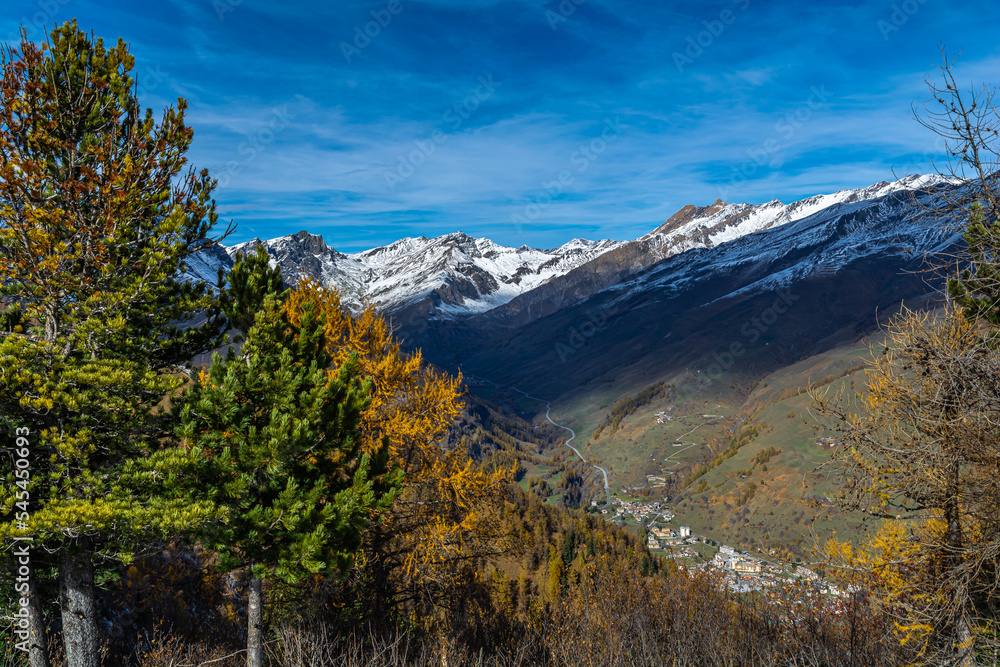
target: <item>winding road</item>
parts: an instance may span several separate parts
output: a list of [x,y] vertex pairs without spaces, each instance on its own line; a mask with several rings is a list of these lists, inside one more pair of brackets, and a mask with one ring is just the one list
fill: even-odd
[[689,435],[699,428],[703,426],[715,424],[718,420],[724,417],[723,415],[707,415],[710,419],[694,426],[691,430],[677,437],[677,440],[679,440],[688,435]]
[[[698,446],[699,443],[691,443],[686,446],[673,452],[673,453],[661,462],[666,463],[671,460],[675,456],[692,447]],[[667,467],[676,467],[680,462],[675,460],[671,466],[664,466]]]
[[[569,443],[574,439],[576,435],[574,430],[556,422],[550,417],[551,403],[542,399],[528,395],[527,393],[514,387],[509,387],[519,393],[532,400],[546,403],[546,411],[545,416],[548,421],[556,427],[561,428],[570,432],[571,436],[564,444],[574,452],[580,459],[583,463],[588,463],[587,459],[573,446]],[[600,471],[604,478],[604,487],[606,492],[607,500],[606,506],[611,506],[611,498],[610,494],[608,472],[604,467],[591,463],[592,467]]]

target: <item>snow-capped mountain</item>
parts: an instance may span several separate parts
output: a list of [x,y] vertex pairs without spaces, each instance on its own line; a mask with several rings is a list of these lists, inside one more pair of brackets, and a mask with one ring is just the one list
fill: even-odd
[[[686,289],[690,283],[705,279],[711,274],[739,276],[740,286],[713,299],[736,298],[742,295],[772,292],[818,276],[833,275],[852,262],[875,255],[905,259],[937,254],[958,241],[957,230],[923,219],[908,194],[914,194],[918,200],[931,196],[922,189],[941,184],[944,180],[913,176],[911,189],[884,182],[867,188],[814,197],[785,206],[776,201],[746,209],[740,219],[755,219],[756,233],[739,233],[741,222],[704,235],[712,240],[726,239],[699,252],[686,253],[654,267],[632,280],[619,283],[607,290],[609,294],[626,294],[654,288],[661,297]],[[735,231],[735,238],[727,239]]]
[[706,207],[685,206],[659,227],[636,240],[623,243],[588,262],[548,281],[535,289],[521,295],[477,318],[490,326],[515,329],[584,300],[601,291],[623,282],[668,258],[694,250],[715,248],[763,231],[782,227],[823,211],[835,212],[849,205],[877,202],[892,195],[905,199],[911,193],[948,182],[939,176],[912,176],[892,182],[880,182],[866,188],[846,190],[830,194],[818,195],[786,205],[777,200],[758,205],[744,203],[729,204],[719,201]]
[[[512,310],[547,287],[525,295],[497,310],[426,331],[417,342],[431,361],[446,367],[461,365],[465,372],[485,377],[502,377],[513,386],[529,386],[546,396],[558,396],[599,379],[631,374],[641,377],[669,377],[670,373],[762,372],[787,365],[823,349],[876,330],[876,317],[891,314],[903,303],[935,298],[941,288],[941,271],[936,271],[961,241],[960,221],[928,220],[922,212],[932,208],[935,186],[950,187],[939,179],[912,180],[909,188],[884,184],[786,205],[769,204],[731,209],[723,204],[690,215],[668,233],[689,225],[705,239],[703,247],[678,252],[576,302],[504,330],[496,325],[499,311],[507,310],[508,320],[518,319]],[[744,231],[750,218],[763,228],[714,245],[711,237]]]
[[185,278],[193,282],[202,281],[213,287],[217,285],[219,272],[221,269],[224,278],[232,266],[233,262],[225,247],[220,245],[216,245],[194,254],[186,260],[186,270],[184,274]]
[[307,275],[340,290],[348,307],[357,308],[365,301],[390,314],[402,325],[439,320],[454,320],[486,314],[494,326],[517,327],[574,304],[635,275],[669,257],[694,250],[714,248],[763,231],[783,227],[822,212],[834,213],[850,206],[879,201],[894,193],[918,190],[942,183],[944,179],[934,176],[911,176],[895,182],[881,182],[868,187],[815,196],[788,204],[775,200],[758,205],[717,201],[708,207],[685,206],[654,230],[634,241],[575,239],[555,249],[511,248],[458,232],[435,238],[404,238],[389,245],[347,255],[327,246],[322,237],[304,231],[267,241],[255,240],[205,253],[187,263],[189,277],[215,283],[218,270],[230,267],[236,255],[262,243],[291,285]]
[[349,307],[357,307],[365,301],[396,316],[407,313],[412,317],[447,318],[479,313],[493,308],[620,245],[611,240],[591,241],[577,238],[553,250],[541,250],[529,247],[511,248],[458,232],[435,238],[404,238],[389,245],[347,255],[327,246],[321,237],[304,231],[293,235],[265,241],[257,239],[225,249],[230,259],[262,243],[290,284],[308,276],[339,289]]
[[853,189],[818,195],[785,205],[777,199],[758,205],[744,203],[728,204],[719,200],[707,207],[685,206],[659,227],[641,239],[659,240],[667,256],[695,248],[716,246],[762,230],[778,227],[810,216],[820,211],[853,203],[876,200],[896,192],[919,190],[946,182],[944,178],[934,175],[915,175],[891,182],[883,181],[862,189]]

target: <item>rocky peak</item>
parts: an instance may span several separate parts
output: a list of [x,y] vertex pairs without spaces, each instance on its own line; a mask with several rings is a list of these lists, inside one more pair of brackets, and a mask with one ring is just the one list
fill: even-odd
[[651,232],[651,234],[668,234],[674,231],[678,228],[698,218],[702,218],[712,216],[728,205],[719,198],[715,202],[708,206],[698,206],[691,204],[685,205],[680,209],[661,225]]

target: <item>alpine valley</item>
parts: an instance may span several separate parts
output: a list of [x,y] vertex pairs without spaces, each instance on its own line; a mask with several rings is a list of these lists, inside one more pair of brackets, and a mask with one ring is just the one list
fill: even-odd
[[[250,246],[262,243],[290,285],[307,276],[339,290],[350,310],[369,304],[389,315],[403,344],[441,368],[464,374],[469,398],[466,414],[450,439],[479,454],[507,450],[519,461],[522,485],[543,489],[551,502],[579,505],[615,517],[606,492],[626,501],[640,498],[660,501],[679,522],[706,536],[765,553],[802,556],[816,539],[855,528],[826,508],[837,482],[823,465],[838,444],[810,409],[813,392],[843,392],[846,398],[863,389],[866,347],[879,344],[879,325],[902,307],[934,308],[943,283],[937,269],[961,238],[956,230],[935,222],[925,213],[936,189],[955,187],[937,176],[912,176],[790,203],[687,205],[645,236],[628,241],[574,239],[555,249],[511,248],[458,232],[435,238],[405,238],[387,246],[351,254],[341,253],[310,232],[216,249],[188,265],[191,278],[212,281]],[[568,429],[574,430],[573,451],[563,446]]]

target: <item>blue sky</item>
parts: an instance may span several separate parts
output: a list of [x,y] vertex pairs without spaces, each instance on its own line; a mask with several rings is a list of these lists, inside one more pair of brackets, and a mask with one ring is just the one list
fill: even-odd
[[686,203],[791,200],[894,178],[891,174],[924,173],[944,147],[911,118],[911,105],[927,99],[924,79],[940,60],[939,44],[959,55],[958,80],[983,84],[998,80],[1000,2],[931,0],[832,2],[737,0],[686,3],[600,0],[398,0],[315,2],[251,0],[153,0],[141,2],[78,0],[6,0],[0,10],[0,35],[9,39],[22,23],[33,32],[76,16],[83,28],[105,38],[125,37],[136,56],[143,103],[156,109],[185,97],[196,139],[189,157],[219,179],[219,212],[239,225],[232,242],[310,230],[346,253],[376,246],[407,236],[433,236],[458,230],[514,246],[555,247],[575,237],[629,239],[645,234]]

